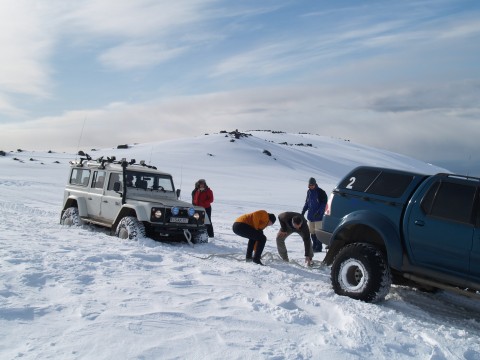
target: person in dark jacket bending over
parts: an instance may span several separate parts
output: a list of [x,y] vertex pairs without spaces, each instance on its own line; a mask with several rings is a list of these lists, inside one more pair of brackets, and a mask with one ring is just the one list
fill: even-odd
[[[267,239],[263,232],[266,227],[274,224],[276,220],[275,215],[264,210],[259,210],[252,213],[245,214],[237,218],[234,223],[232,229],[235,234],[248,239],[248,242],[246,256],[246,261],[249,262],[253,261],[255,263],[263,266],[264,265],[261,261],[261,256],[265,246]],[[256,253],[252,257],[254,249]]]
[[288,236],[293,233],[298,233],[303,239],[305,250],[305,262],[309,267],[312,263],[313,255],[312,242],[310,238],[310,234],[306,219],[299,213],[293,212],[285,212],[278,215],[278,219],[280,224],[280,229],[276,238],[278,252],[281,258],[285,261],[289,261],[287,249],[285,245],[285,241]]
[[213,228],[211,215],[212,211],[211,204],[214,200],[213,192],[207,185],[205,179],[201,179],[197,181],[196,186],[198,183],[198,187],[193,194],[193,205],[204,207],[210,221],[210,225],[206,225],[208,235],[210,238],[214,237],[214,232]]
[[307,218],[309,222],[308,226],[313,244],[313,252],[321,252],[323,247],[321,242],[317,239],[316,234],[316,230],[321,230],[321,227],[324,213],[328,198],[324,190],[318,187],[315,178],[311,177],[309,180],[308,186],[309,190],[307,192],[306,200],[301,214],[304,215],[308,211]]

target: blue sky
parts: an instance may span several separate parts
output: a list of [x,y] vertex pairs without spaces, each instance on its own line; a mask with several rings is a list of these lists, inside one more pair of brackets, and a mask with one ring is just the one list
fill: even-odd
[[480,3],[476,1],[449,0],[421,1],[320,1],[307,0],[243,1],[238,2],[213,0],[153,1],[88,0],[67,2],[63,0],[0,0],[0,150],[26,149],[64,151],[115,146],[122,143],[148,142],[235,129],[272,129],[290,132],[308,132],[341,138],[401,153],[457,171],[480,175],[478,160],[480,124]]

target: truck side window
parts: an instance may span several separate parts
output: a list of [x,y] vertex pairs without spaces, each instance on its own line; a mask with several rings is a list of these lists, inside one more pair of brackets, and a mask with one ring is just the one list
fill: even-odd
[[368,193],[388,197],[394,198],[398,198],[402,196],[408,186],[409,186],[413,179],[413,175],[398,174],[396,173],[382,172],[375,180],[373,184],[365,191]]
[[431,187],[428,191],[426,195],[424,197],[421,203],[421,208],[424,212],[426,214],[430,214],[433,202],[436,192],[437,192],[441,182],[438,181],[433,185]]
[[[433,200],[431,208],[429,215],[455,221],[469,224],[473,223],[472,213],[476,190],[476,187],[457,183],[445,182],[441,182],[437,193]],[[427,193],[426,201],[429,196]]]

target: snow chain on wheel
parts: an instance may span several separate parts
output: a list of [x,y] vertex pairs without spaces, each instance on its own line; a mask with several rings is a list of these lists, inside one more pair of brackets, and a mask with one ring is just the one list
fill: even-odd
[[116,236],[123,239],[137,240],[146,236],[144,224],[135,217],[128,216],[122,218],[118,224],[115,233]]
[[79,215],[78,208],[74,207],[70,207],[65,210],[62,216],[60,221],[61,225],[74,226],[81,226],[82,224],[82,220],[81,220]]
[[197,244],[208,243],[209,239],[208,234],[206,229],[200,229],[202,230],[198,230],[194,235],[192,239],[192,243],[195,244]]
[[331,279],[334,290],[336,294],[367,302],[377,302],[383,300],[388,293],[391,285],[391,273],[384,255],[380,250],[371,244],[363,243],[353,243],[345,247],[336,255],[331,268]]

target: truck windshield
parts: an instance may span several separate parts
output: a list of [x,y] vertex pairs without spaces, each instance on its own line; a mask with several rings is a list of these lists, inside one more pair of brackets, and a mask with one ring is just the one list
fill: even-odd
[[174,191],[173,182],[171,176],[163,174],[148,173],[144,172],[130,171],[126,170],[126,184],[128,188],[147,189],[151,190],[166,191]]

